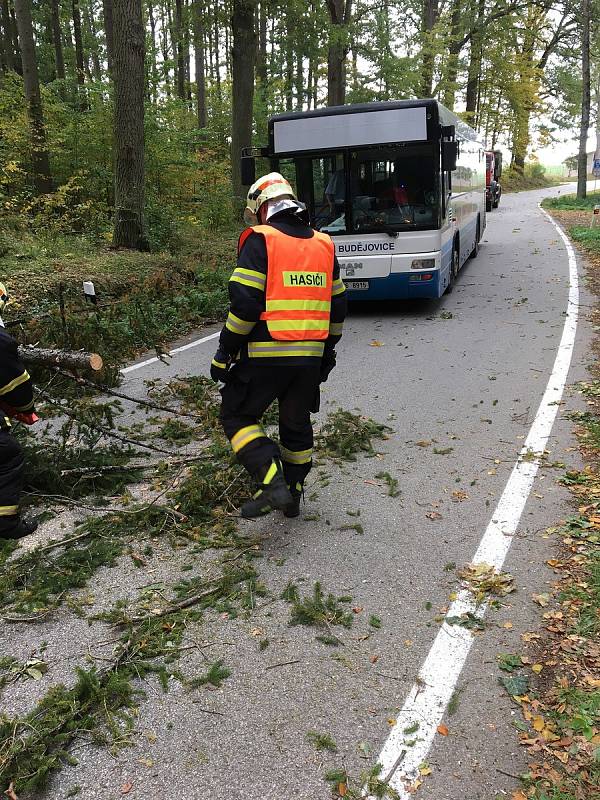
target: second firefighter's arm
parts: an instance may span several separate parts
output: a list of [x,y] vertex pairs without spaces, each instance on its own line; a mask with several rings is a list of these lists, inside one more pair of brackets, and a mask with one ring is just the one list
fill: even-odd
[[329,335],[325,344],[325,353],[331,353],[335,348],[342,336],[343,329],[343,325],[347,312],[347,295],[345,287],[340,275],[340,268],[336,255],[334,261],[333,279],[329,331]]
[[0,334],[0,407],[8,413],[12,411],[27,415],[35,412],[32,381],[18,355],[17,341],[3,331]]
[[228,287],[230,304],[228,316],[220,335],[220,347],[230,358],[234,358],[245,343],[265,308],[265,291],[267,267],[267,253],[264,238],[259,234],[251,233],[245,241],[238,256],[237,266],[230,278]]

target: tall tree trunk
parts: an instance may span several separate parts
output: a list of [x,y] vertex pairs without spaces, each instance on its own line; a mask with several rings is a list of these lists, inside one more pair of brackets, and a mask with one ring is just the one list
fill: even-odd
[[72,14],[74,30],[76,61],[76,72],[77,82],[79,86],[83,86],[85,83],[84,56],[82,36],[81,17],[79,6],[79,0],[72,0]]
[[293,49],[293,42],[295,22],[289,2],[286,7],[285,22],[285,80],[284,84],[285,106],[287,112],[293,110],[293,84],[294,72]]
[[444,82],[445,86],[443,98],[443,102],[449,109],[453,110],[458,86],[457,81],[460,52],[462,48],[461,35],[461,25],[463,14],[463,10],[461,0],[453,0],[451,17],[450,40],[448,50],[448,57]]
[[217,91],[217,95],[220,101],[221,97],[220,52],[220,45],[219,38],[220,34],[218,12],[218,0],[215,0],[214,5],[214,10],[213,14],[214,18],[214,36],[213,40],[214,52],[215,80]]
[[93,8],[92,4],[84,3],[83,10],[85,27],[88,41],[91,43],[90,50],[93,72],[93,78],[96,82],[100,82],[102,78],[102,72],[98,44],[98,38],[95,19],[94,18]]
[[185,84],[186,98],[191,106],[192,95],[191,92],[191,62],[190,33],[190,9],[189,4],[185,1],[184,8],[184,56],[185,78]]
[[204,37],[203,17],[204,15],[203,0],[192,0],[193,29],[196,85],[196,111],[198,128],[201,129],[205,128],[207,123],[206,100]]
[[184,100],[186,98],[185,85],[185,69],[183,39],[183,19],[182,0],[175,0],[175,19],[173,49],[176,55],[177,75],[177,94],[179,98]]
[[475,124],[477,112],[477,102],[481,72],[483,37],[483,18],[485,10],[485,0],[477,0],[477,10],[476,19],[474,23],[474,31],[471,37],[470,57],[468,69],[466,92],[466,98],[465,119],[471,125]]
[[421,70],[420,97],[431,97],[433,89],[433,81],[435,50],[435,42],[434,29],[439,17],[439,0],[423,0],[422,35],[422,61]]
[[21,50],[24,87],[31,132],[31,157],[35,190],[39,195],[52,191],[52,184],[49,157],[46,142],[46,138],[42,104],[41,100],[38,70],[34,40],[30,0],[15,0],[15,11]]
[[151,98],[153,103],[156,104],[158,100],[158,94],[159,78],[157,62],[158,62],[158,48],[157,43],[156,20],[152,0],[149,1],[148,8],[148,17],[150,25],[151,37],[151,51],[150,58],[151,80]]
[[114,43],[114,59],[113,68],[115,115],[115,222],[113,240],[114,246],[143,250],[148,250],[144,219],[145,176],[144,169],[144,107],[145,75],[144,65],[145,45],[145,33],[143,24],[141,0],[118,0],[114,7],[113,25]]
[[113,30],[114,26],[113,21],[113,0],[103,0],[103,15],[106,41],[107,65],[109,74],[112,74],[114,57],[114,39]]
[[295,83],[296,105],[296,110],[300,111],[303,109],[304,99],[304,53],[302,37],[297,35],[296,50],[295,54],[296,62]]
[[62,47],[62,32],[60,26],[60,9],[58,4],[58,0],[51,0],[50,7],[50,11],[52,19],[52,41],[54,45],[54,64],[56,68],[56,76],[60,82],[65,80],[65,60]]
[[256,69],[256,75],[261,87],[263,93],[267,82],[267,17],[266,0],[260,0],[258,7],[258,47]]
[[18,26],[14,5],[10,7],[11,29],[13,42],[14,62],[16,71],[20,74],[22,74],[22,58],[21,49],[19,41]]
[[0,0],[0,16],[2,24],[2,35],[5,54],[5,62],[8,70],[15,70],[15,62],[12,32],[12,23],[9,9],[8,0]]
[[160,28],[161,42],[162,60],[163,78],[165,86],[165,91],[168,98],[171,98],[171,87],[169,63],[168,27],[166,10],[164,5],[159,5],[160,13]]
[[256,56],[256,37],[254,27],[254,10],[256,0],[233,0],[231,21],[233,38],[232,57],[232,135],[231,144],[232,166],[232,181],[233,197],[238,198],[244,197],[244,190],[241,183],[240,166],[240,155],[242,147],[250,146],[252,141],[252,128],[254,81],[254,71]]
[[590,119],[591,91],[590,60],[590,0],[581,0],[582,55],[582,103],[579,142],[578,162],[577,199],[584,199],[587,195],[587,142]]
[[346,56],[348,52],[348,26],[351,20],[352,10],[352,0],[326,0],[331,23],[328,50],[328,106],[341,105],[345,104],[346,78]]

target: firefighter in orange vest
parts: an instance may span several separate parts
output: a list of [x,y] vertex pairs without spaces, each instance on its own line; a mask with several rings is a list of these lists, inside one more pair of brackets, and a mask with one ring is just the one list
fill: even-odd
[[[331,238],[310,228],[305,206],[298,202],[288,181],[277,172],[262,177],[250,187],[244,219],[251,226],[243,232],[239,240],[237,266],[229,281],[230,309],[211,368],[211,375],[215,381],[223,382],[220,421],[238,459],[259,485],[254,497],[242,505],[241,515],[248,518],[257,517],[279,508],[288,517],[298,517],[304,481],[312,466],[313,434],[310,413],[319,410],[319,384],[326,380],[336,363],[335,348],[341,337],[346,310],[346,296]],[[276,398],[279,402],[279,445],[267,436],[260,424],[261,418]]]

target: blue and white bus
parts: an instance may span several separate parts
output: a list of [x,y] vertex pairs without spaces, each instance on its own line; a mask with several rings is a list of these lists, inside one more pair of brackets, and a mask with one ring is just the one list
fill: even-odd
[[247,151],[242,160],[243,181],[250,181],[254,168],[254,154],[269,158],[271,170],[281,171],[296,188],[299,199],[307,204],[312,226],[332,236],[350,300],[371,299],[436,298],[452,288],[459,270],[469,256],[476,255],[486,223],[485,186],[485,150],[474,131],[434,99],[379,102],[276,115],[269,120],[269,145],[259,151]]

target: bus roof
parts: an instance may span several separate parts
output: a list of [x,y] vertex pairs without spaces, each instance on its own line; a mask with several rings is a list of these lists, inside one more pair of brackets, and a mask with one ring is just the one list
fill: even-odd
[[384,101],[330,107],[302,112],[288,112],[272,116],[269,121],[269,152],[274,155],[321,150],[328,150],[402,142],[414,142],[439,139],[439,126],[454,126],[459,138],[477,141],[478,137],[475,131],[435,99]]

